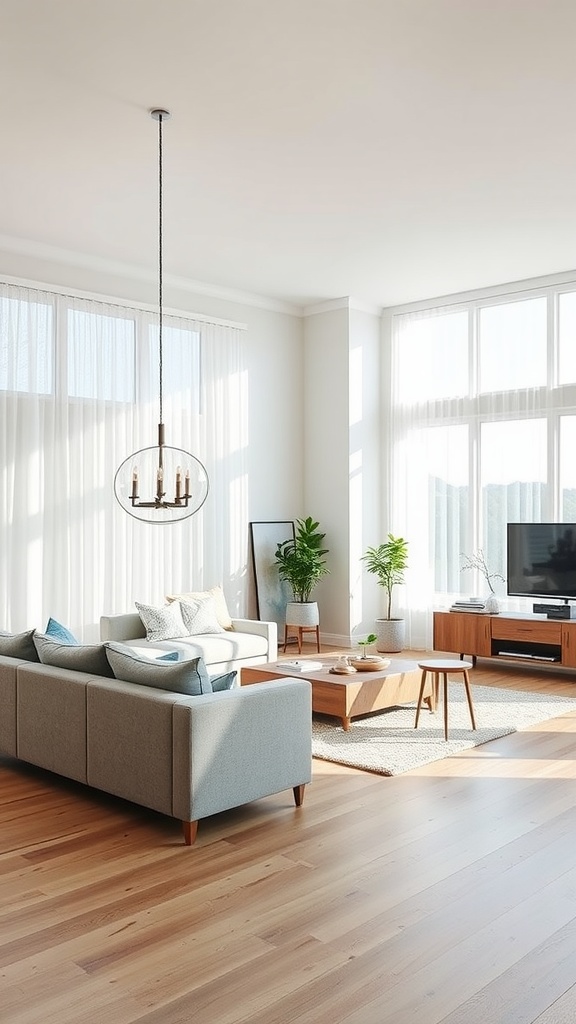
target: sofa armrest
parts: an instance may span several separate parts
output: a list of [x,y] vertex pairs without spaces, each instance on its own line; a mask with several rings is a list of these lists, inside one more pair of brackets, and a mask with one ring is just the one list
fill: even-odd
[[255,620],[247,619],[233,618],[232,623],[233,629],[239,632],[255,634],[266,638],[268,642],[268,661],[273,662],[277,660],[278,646],[278,628],[276,622]]
[[284,678],[260,684],[176,701],[173,708],[173,734],[174,750],[173,773],[173,815],[184,821],[193,821],[251,801],[308,783],[311,778],[312,763],[311,746],[311,684],[304,679]]

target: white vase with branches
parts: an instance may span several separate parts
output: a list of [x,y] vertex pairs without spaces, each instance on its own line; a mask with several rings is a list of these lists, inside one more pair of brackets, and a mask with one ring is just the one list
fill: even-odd
[[473,555],[469,556],[465,554],[461,555],[463,562],[461,566],[461,571],[473,571],[479,573],[485,580],[490,592],[485,603],[485,610],[492,614],[497,614],[500,610],[499,603],[493,585],[493,580],[505,581],[501,573],[491,571],[488,566],[482,549],[478,549]]

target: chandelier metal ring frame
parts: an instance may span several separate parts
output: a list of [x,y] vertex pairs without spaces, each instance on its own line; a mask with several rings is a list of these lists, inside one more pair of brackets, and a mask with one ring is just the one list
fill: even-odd
[[158,316],[159,366],[159,416],[157,445],[141,449],[128,456],[119,466],[114,479],[114,491],[117,501],[128,514],[142,521],[154,523],[168,523],[180,521],[196,513],[203,505],[208,495],[209,483],[207,472],[201,461],[189,452],[165,444],[165,429],[163,421],[163,168],[162,125],[171,115],[167,110],[155,108],[150,111],[150,116],[158,122],[158,152],[159,162],[158,185]]

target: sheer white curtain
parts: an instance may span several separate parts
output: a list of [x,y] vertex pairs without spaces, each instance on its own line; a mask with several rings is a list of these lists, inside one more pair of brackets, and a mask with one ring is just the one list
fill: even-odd
[[0,538],[4,567],[0,579],[0,629],[44,628],[48,615],[57,617],[85,640],[97,640],[100,614],[133,609],[134,600],[162,603],[166,593],[223,584],[233,611],[243,608],[248,527],[245,466],[246,444],[246,397],[240,329],[186,318],[165,317],[163,388],[166,443],[193,452],[207,467],[211,489],[201,512],[179,523],[160,525],[139,522],[124,512],[114,498],[113,483],[117,467],[133,451],[156,443],[158,418],[158,334],[154,314],[102,302],[0,284]]
[[[561,319],[558,289],[551,288],[392,315],[390,337],[388,443],[388,514],[391,530],[410,540],[410,567],[399,596],[408,624],[409,644],[418,650],[432,643],[432,609],[449,606],[457,595],[488,594],[484,579],[462,569],[464,558],[482,548],[491,571],[506,577],[506,522],[559,520],[573,509],[575,474],[570,470],[569,445],[575,434],[573,419],[576,367],[570,357],[559,358],[576,323],[576,304],[565,303],[575,316]],[[506,582],[497,581],[494,588],[508,610],[522,610],[526,603],[506,597]]]

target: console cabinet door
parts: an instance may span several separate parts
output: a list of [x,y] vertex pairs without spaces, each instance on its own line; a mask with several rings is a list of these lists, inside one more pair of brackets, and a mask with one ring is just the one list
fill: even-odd
[[434,650],[459,653],[472,656],[489,657],[491,653],[490,616],[465,612],[434,612]]
[[561,631],[562,641],[562,664],[571,667],[576,667],[576,622],[562,623]]

